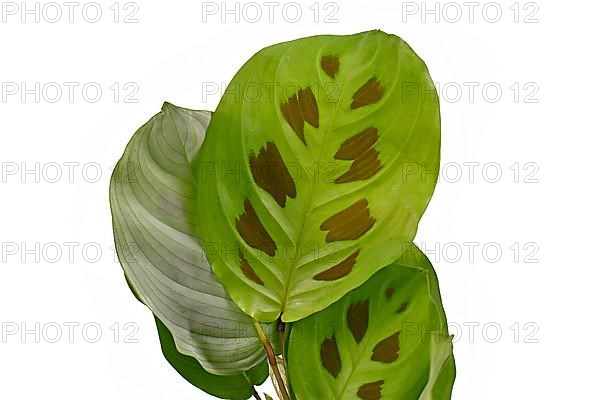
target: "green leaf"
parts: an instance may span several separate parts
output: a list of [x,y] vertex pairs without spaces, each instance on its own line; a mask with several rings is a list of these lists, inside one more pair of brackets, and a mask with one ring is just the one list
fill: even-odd
[[[197,236],[199,220],[196,198],[196,184],[191,165],[196,158],[210,119],[210,112],[184,109],[165,103],[161,111],[139,129],[129,143],[111,178],[110,201],[117,254],[134,293],[167,327],[174,337],[174,341],[179,352],[194,357],[208,373],[223,375],[238,374],[264,362],[265,354],[251,320],[232,301],[213,274]],[[269,326],[264,326],[266,333],[274,330]]]
[[233,299],[248,314],[261,322],[271,322],[280,316],[284,322],[296,321],[324,308],[363,283],[377,271],[400,257],[404,243],[412,242],[420,219],[432,195],[439,168],[440,123],[438,98],[425,64],[401,38],[377,30],[350,36],[317,36],[279,44],[263,49],[249,60],[234,77],[214,114],[195,170],[199,185],[199,220],[212,222],[200,225],[201,235],[214,271]]
[[359,288],[352,291],[330,307],[292,325],[290,335],[287,361],[290,384],[298,400],[327,399],[398,400],[450,400],[455,375],[452,343],[440,297],[437,279],[433,268],[425,256],[413,245],[401,260],[378,272]]
[[[195,358],[180,353],[177,349],[173,336],[162,322],[154,315],[162,351],[164,356],[173,368],[185,379],[190,383],[195,386],[214,396],[226,399],[248,399],[254,393],[254,385],[261,385],[269,375],[269,368],[266,360],[262,362],[248,371],[240,374],[224,376],[211,374],[207,372],[202,367]],[[125,278],[132,293],[137,300],[143,303],[141,299],[131,284],[129,278],[125,274]]]
[[428,385],[427,389],[422,395],[420,400],[435,400],[439,399],[446,400],[451,400],[452,388],[455,380],[456,372],[455,360],[452,354],[445,362],[439,372],[437,379],[433,385]]
[[246,373],[226,376],[222,376],[211,374],[205,371],[195,358],[181,354],[177,349],[172,335],[167,328],[159,319],[155,317],[156,322],[163,354],[168,361],[177,372],[191,384],[214,396],[225,399],[238,400],[244,400],[249,398],[253,395],[254,385],[260,385],[265,381],[269,373],[268,365],[265,361],[251,369]]
[[[173,336],[162,322],[154,315],[162,351],[164,356],[173,368],[185,379],[190,383],[195,386],[214,396],[226,399],[248,399],[254,394],[254,386],[262,385],[269,374],[269,369],[267,361],[262,362],[248,371],[240,374],[224,376],[211,374],[205,371],[195,358],[180,353],[177,349]],[[133,287],[127,275],[125,275],[126,281],[132,293],[137,300],[143,303],[141,299]]]

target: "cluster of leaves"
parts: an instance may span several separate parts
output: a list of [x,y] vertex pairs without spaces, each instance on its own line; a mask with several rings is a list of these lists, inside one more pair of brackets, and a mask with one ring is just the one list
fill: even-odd
[[449,400],[455,375],[452,347],[433,266],[412,242],[420,219],[432,195],[439,168],[440,125],[438,97],[425,65],[402,39],[377,30],[349,36],[316,36],[271,46],[258,52],[238,71],[214,113],[184,109],[168,104],[133,135],[111,178],[110,197],[117,253],[129,284],[136,297],[154,313],[164,356],[186,380],[208,393],[226,399],[260,398],[254,387],[263,383],[271,371],[280,399],[382,399]]

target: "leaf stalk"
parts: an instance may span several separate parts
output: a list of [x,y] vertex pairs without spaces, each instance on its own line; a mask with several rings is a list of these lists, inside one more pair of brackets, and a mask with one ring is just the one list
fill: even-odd
[[253,320],[253,323],[265,350],[267,354],[267,358],[272,371],[275,377],[280,391],[283,398],[282,400],[290,400],[289,394],[287,393],[287,389],[280,372],[279,369],[275,353],[272,347],[260,325],[257,321]]

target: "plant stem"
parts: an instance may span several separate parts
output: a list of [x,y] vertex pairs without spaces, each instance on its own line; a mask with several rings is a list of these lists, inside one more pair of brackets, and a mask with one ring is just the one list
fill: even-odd
[[278,318],[277,328],[279,335],[281,349],[283,357],[285,361],[285,350],[286,352],[285,345],[285,336],[286,324],[279,319]]
[[246,380],[252,387],[253,393],[253,397],[258,400],[262,400],[259,395],[256,391],[254,385],[249,377],[246,372],[243,372],[242,374]]
[[280,372],[276,357],[272,347],[260,325],[257,321],[253,320],[253,323],[258,333],[260,339],[266,351],[268,360],[271,368],[274,374],[280,391],[283,398],[282,400],[290,400],[289,394],[287,393],[287,389]]

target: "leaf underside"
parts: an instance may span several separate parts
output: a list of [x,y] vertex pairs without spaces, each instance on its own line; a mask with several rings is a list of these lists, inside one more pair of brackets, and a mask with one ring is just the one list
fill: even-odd
[[455,375],[454,362],[452,354],[452,341],[448,334],[447,324],[439,293],[438,283],[433,268],[425,256],[414,246],[411,251],[407,251],[401,260],[378,272],[359,288],[352,291],[328,308],[292,325],[289,340],[288,363],[290,383],[297,400],[327,399],[396,400],[450,400]]
[[236,400],[244,400],[252,397],[254,385],[259,385],[263,383],[269,375],[267,363],[261,363],[247,372],[234,375],[222,376],[211,374],[205,371],[195,358],[181,354],[177,349],[172,335],[166,327],[158,318],[155,318],[156,322],[163,354],[174,369],[191,384],[214,396],[225,399]]
[[[186,380],[191,384],[214,396],[225,399],[234,400],[244,400],[249,398],[253,395],[254,387],[263,384],[269,374],[268,364],[263,362],[249,370],[240,374],[223,376],[211,374],[204,369],[195,358],[180,353],[177,348],[172,334],[164,324],[155,316],[154,316],[163,355],[172,367]],[[141,298],[134,288],[126,274],[125,275],[126,281],[134,297],[143,304]]]
[[250,59],[234,77],[213,116],[195,171],[198,183],[199,221],[212,221],[199,226],[211,266],[232,298],[248,314],[262,322],[275,321],[280,315],[284,322],[296,321],[324,308],[363,283],[377,271],[397,260],[415,235],[418,223],[432,195],[439,168],[440,123],[438,98],[425,64],[401,38],[377,30],[350,36],[317,36],[275,45],[262,50]]
[[[196,200],[196,182],[191,168],[203,141],[205,131],[210,119],[210,112],[184,109],[165,103],[161,111],[139,129],[129,143],[111,178],[110,189],[110,200],[115,241],[118,257],[132,288],[139,298],[170,331],[178,352],[194,358],[208,373],[222,375],[235,375],[265,363],[265,355],[251,320],[231,300],[212,272],[198,238],[198,208]],[[265,326],[266,332],[272,332],[271,327]]]

